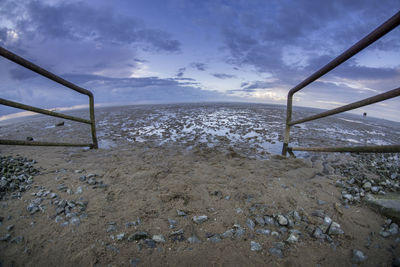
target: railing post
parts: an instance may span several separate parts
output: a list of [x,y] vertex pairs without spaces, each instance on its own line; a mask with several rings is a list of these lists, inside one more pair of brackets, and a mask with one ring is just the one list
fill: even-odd
[[288,151],[288,145],[290,138],[290,124],[292,116],[292,103],[293,95],[290,91],[288,94],[287,103],[287,109],[286,122],[285,133],[282,151],[282,155],[285,157]]
[[93,94],[90,94],[89,97],[89,104],[90,116],[91,126],[91,130],[93,145],[92,149],[97,149],[98,147],[98,143],[96,133],[95,117],[94,108],[94,99]]

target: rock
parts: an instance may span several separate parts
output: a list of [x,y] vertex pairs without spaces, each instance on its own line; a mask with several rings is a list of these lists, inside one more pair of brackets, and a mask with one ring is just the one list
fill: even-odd
[[351,202],[354,200],[353,196],[350,194],[342,194],[342,198]]
[[332,220],[330,217],[326,216],[325,215],[323,224],[318,227],[324,232],[322,233],[327,233],[330,226],[331,226]]
[[218,234],[216,234],[212,236],[207,239],[209,242],[213,243],[217,243],[222,241],[220,235]]
[[183,211],[179,210],[175,210],[177,211],[177,215],[180,216],[187,216],[187,214]]
[[370,182],[365,182],[367,183],[364,183],[362,187],[364,188],[362,189],[366,189],[364,190],[369,191],[371,189],[372,185]]
[[389,228],[388,231],[393,236],[398,234],[399,232],[399,228],[397,224],[396,223],[392,223]]
[[372,186],[370,189],[372,193],[378,193],[380,189],[380,187],[378,186]]
[[60,121],[62,122],[57,123],[55,126],[59,127],[60,126],[64,126],[64,121]]
[[72,217],[69,222],[71,225],[78,226],[80,223],[80,219],[77,217]]
[[57,223],[63,222],[64,220],[62,216],[56,216],[55,221]]
[[50,196],[51,199],[57,198],[58,195],[55,193],[51,193]]
[[235,229],[235,232],[234,237],[237,239],[241,238],[245,233],[245,229],[243,228],[239,225],[234,225]]
[[157,235],[153,235],[152,239],[156,242],[159,243],[164,243],[166,241],[164,236],[161,234]]
[[201,240],[196,236],[194,235],[190,237],[186,240],[190,243],[193,244],[197,243],[201,243]]
[[235,232],[235,231],[234,229],[230,229],[226,231],[220,236],[223,238],[232,238]]
[[282,215],[278,215],[277,218],[278,223],[283,226],[289,225],[288,224],[288,219]]
[[131,266],[136,266],[140,263],[140,259],[136,258],[132,259],[129,261],[129,262]]
[[258,243],[254,241],[251,241],[250,243],[250,247],[251,251],[260,251],[262,248],[262,246]]
[[240,208],[236,208],[236,213],[239,214],[243,212],[244,211]]
[[116,253],[119,253],[121,251],[119,249],[111,245],[107,245],[106,248]]
[[270,235],[271,231],[268,229],[257,229],[255,232],[258,234],[266,235]]
[[380,231],[379,233],[382,237],[386,238],[392,235],[391,234],[391,233],[387,231],[382,231],[384,230]]
[[30,141],[34,141],[34,138],[29,136],[25,138],[27,139],[25,140]]
[[311,215],[316,217],[323,218],[325,217],[325,212],[322,210],[314,210],[311,214]]
[[95,178],[89,178],[87,182],[89,185],[95,185],[97,182]]
[[272,217],[268,216],[264,216],[264,220],[265,224],[270,225],[274,225],[274,219]]
[[298,235],[294,233],[290,233],[290,234],[287,240],[285,241],[288,243],[292,244],[298,242],[299,237]]
[[171,240],[176,241],[177,241],[181,242],[185,240],[184,234],[184,230],[182,229],[180,229],[171,233],[170,234],[169,236]]
[[121,241],[125,238],[125,233],[121,233],[117,235],[116,236],[116,240]]
[[110,224],[107,229],[106,231],[107,233],[111,232],[115,232],[116,231],[116,227],[115,224]]
[[82,186],[79,186],[76,191],[75,194],[82,194],[83,193],[83,189]]
[[283,254],[282,250],[274,247],[269,249],[269,253],[274,256],[281,258],[283,258]]
[[364,261],[368,258],[363,252],[359,250],[353,249],[353,253],[352,262],[358,264],[356,263],[360,263]]
[[321,239],[325,239],[325,235],[322,230],[318,227],[316,227],[312,235],[314,238]]
[[225,195],[225,200],[230,200],[231,197],[228,195],[226,197]]
[[248,218],[246,222],[246,223],[250,230],[254,230],[255,225],[254,221],[249,218]]
[[14,225],[11,225],[7,226],[7,231],[12,231],[14,229]]
[[323,205],[327,203],[325,202],[327,201],[319,200],[317,201],[318,205]]
[[14,238],[9,242],[18,244],[22,242],[23,242],[24,238],[23,236],[18,236]]
[[380,196],[369,194],[367,194],[365,198],[366,203],[370,206],[375,209],[383,215],[390,218],[394,218],[398,220],[400,220],[400,194],[398,193],[389,193],[385,195],[378,195]]
[[277,232],[276,231],[272,231],[271,234],[271,236],[278,237],[281,235]]
[[195,216],[193,217],[193,221],[198,224],[205,222],[205,221],[209,219],[208,218],[206,215],[203,215],[199,216]]
[[145,238],[144,243],[147,247],[148,248],[156,248],[156,242],[152,239],[146,239]]
[[84,175],[83,175],[79,177],[79,180],[83,182],[85,182],[87,177]]
[[257,224],[257,225],[264,226],[265,224],[265,223],[264,219],[260,216],[256,216],[255,221]]
[[136,232],[128,237],[128,241],[135,241],[143,239],[145,239],[149,238],[149,234],[148,233],[143,231],[144,232]]
[[169,227],[170,229],[174,229],[176,227],[177,223],[177,221],[172,219],[168,219],[169,225],[170,223]]
[[331,235],[339,235],[344,234],[344,232],[341,228],[341,226],[337,223],[336,222],[332,222],[332,223],[329,229],[328,234]]
[[11,235],[9,234],[7,234],[5,235],[1,237],[0,236],[0,241],[7,242],[11,237]]

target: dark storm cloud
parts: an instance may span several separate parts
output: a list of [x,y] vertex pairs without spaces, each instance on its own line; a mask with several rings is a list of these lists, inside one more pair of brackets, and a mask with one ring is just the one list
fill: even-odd
[[207,68],[206,64],[197,62],[192,62],[190,66],[193,68],[194,68],[200,71],[205,71]]
[[215,74],[211,74],[215,77],[221,79],[226,79],[235,78],[236,76],[234,75],[222,73],[213,73]]
[[[45,38],[54,38],[75,40],[90,40],[122,45],[127,44],[142,44],[144,49],[171,52],[179,52],[181,43],[177,40],[174,40],[169,33],[160,30],[148,28],[140,22],[130,17],[115,14],[112,9],[103,7],[99,8],[90,7],[83,2],[77,3],[66,2],[56,5],[48,5],[39,1],[31,1],[22,9],[27,15],[23,17],[20,16],[16,17],[18,30],[26,34],[39,34]],[[5,6],[6,4],[0,4]]]

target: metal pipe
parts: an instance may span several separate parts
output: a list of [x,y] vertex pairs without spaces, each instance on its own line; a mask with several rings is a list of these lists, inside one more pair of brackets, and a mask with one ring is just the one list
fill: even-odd
[[89,96],[89,106],[90,112],[91,128],[92,140],[93,144],[93,148],[96,149],[98,148],[98,143],[96,133],[95,117],[94,108],[94,98],[93,96]]
[[29,141],[15,140],[4,140],[0,139],[0,145],[12,145],[31,146],[58,146],[77,147],[88,147],[92,148],[93,146],[93,144],[80,144],[68,143],[48,142]]
[[400,25],[400,11],[393,16],[373,31],[351,47],[316,72],[300,83],[289,91],[289,95],[292,95],[314,81],[344,62],[365,48],[370,45],[383,36]]
[[84,123],[88,124],[92,124],[92,122],[88,120],[63,114],[43,109],[42,109],[27,105],[11,101],[0,98],[0,104],[12,107],[26,110],[51,116],[57,117],[70,120]]
[[388,145],[384,146],[367,146],[345,147],[298,147],[288,148],[289,150],[296,151],[302,151],[323,152],[350,152],[371,153],[395,153],[400,152],[400,145]]
[[74,84],[46,70],[27,60],[9,51],[2,47],[0,47],[0,55],[10,60],[41,75],[47,77],[47,78],[65,86],[80,93],[84,94],[88,96],[93,96],[93,94],[89,91]]
[[290,126],[291,128],[290,122],[292,118],[292,101],[293,97],[291,94],[287,99],[287,112],[285,128],[285,133],[282,151],[282,155],[286,157],[288,145],[290,140]]
[[355,109],[364,106],[368,105],[385,100],[399,96],[400,96],[400,87],[395,89],[394,89],[384,93],[359,101],[350,104],[334,109],[324,112],[305,118],[294,121],[289,123],[290,126],[317,119],[336,114]]

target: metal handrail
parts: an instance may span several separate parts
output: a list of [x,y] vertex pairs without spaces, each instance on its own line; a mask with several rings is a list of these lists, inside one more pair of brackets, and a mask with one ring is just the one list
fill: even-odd
[[397,13],[373,31],[351,47],[320,69],[311,75],[289,91],[287,101],[287,111],[285,133],[282,151],[282,155],[286,156],[287,153],[293,154],[293,151],[305,151],[328,152],[400,152],[400,146],[395,145],[390,149],[386,148],[389,146],[376,146],[368,147],[364,146],[354,147],[343,147],[339,148],[331,147],[306,148],[296,147],[292,148],[288,146],[290,139],[290,129],[293,125],[308,121],[317,119],[339,113],[354,109],[391,98],[395,97],[400,95],[400,88],[394,89],[385,93],[381,94],[328,111],[302,119],[296,121],[292,121],[292,111],[293,95],[305,87],[341,64],[362,50],[370,45],[395,28],[400,25],[400,12]]
[[39,142],[15,140],[0,140],[0,145],[22,145],[33,146],[31,145],[40,146],[74,146],[89,147],[97,149],[98,147],[95,124],[94,103],[94,96],[90,91],[80,87],[54,74],[15,54],[0,46],[0,56],[4,57],[47,78],[67,87],[77,92],[88,96],[89,100],[90,120],[88,120],[42,109],[7,100],[0,98],[0,104],[12,107],[26,110],[51,116],[58,117],[91,125],[92,144],[74,144],[70,143],[48,142]]

